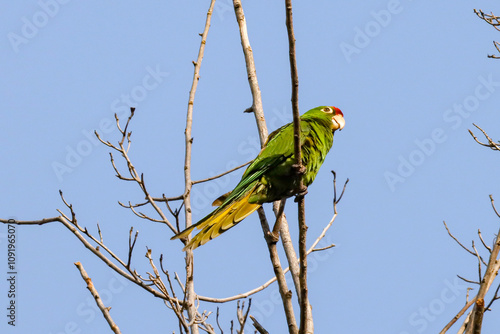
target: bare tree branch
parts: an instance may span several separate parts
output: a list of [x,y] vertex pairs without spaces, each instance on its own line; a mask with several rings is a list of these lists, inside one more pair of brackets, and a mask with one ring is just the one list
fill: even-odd
[[[80,232],[81,230],[84,234],[85,229],[81,228],[75,221],[63,216],[56,217],[34,221],[17,221],[0,219],[0,223],[7,223],[19,225],[40,225],[52,222],[60,222],[77,237],[78,240],[88,249],[102,261],[117,273],[146,290],[156,297],[163,299],[168,299],[168,296],[166,296],[146,284],[135,274],[129,274],[121,269],[113,262],[89,242],[85,238]],[[111,250],[101,243],[95,238],[91,239],[105,250],[125,268],[126,264],[114,254]],[[87,230],[86,235],[90,235]]]
[[500,145],[494,141],[493,140],[482,128],[473,123],[474,126],[480,130],[488,141],[488,143],[484,143],[478,140],[478,139],[471,130],[468,130],[471,135],[477,143],[483,146],[491,148],[493,150],[495,150],[500,151]]
[[[185,228],[192,226],[191,191],[192,187],[191,172],[191,165],[192,147],[193,139],[192,135],[193,113],[194,101],[196,93],[198,82],[200,78],[200,69],[203,58],[213,10],[215,4],[215,0],[211,0],[206,19],[204,30],[201,36],[201,40],[197,59],[194,63],[194,71],[192,85],[190,90],[186,117],[185,140],[185,150],[184,173],[185,185],[184,196]],[[194,288],[194,281],[193,274],[194,268],[193,253],[192,249],[187,249],[185,258],[186,268],[185,299],[188,305],[188,314],[190,322],[194,322],[196,317],[197,310],[195,305],[196,295]],[[191,334],[199,334],[198,325],[193,324],[191,330]],[[190,237],[188,235],[188,242]]]
[[103,303],[98,293],[93,284],[91,279],[88,275],[83,266],[80,262],[76,262],[75,265],[80,272],[82,277],[87,284],[87,288],[93,296],[98,307],[101,311],[105,319],[108,323],[112,331],[116,334],[120,334],[121,332],[118,326],[114,322],[109,312],[112,307],[106,307]]
[[[480,333],[482,324],[482,320],[485,309],[485,304],[484,299],[487,292],[498,274],[500,267],[500,262],[498,259],[498,255],[500,251],[500,230],[499,230],[496,237],[495,242],[492,248],[484,275],[485,276],[480,277],[480,287],[477,295],[475,299],[474,307],[467,325],[465,333],[467,334]],[[493,209],[497,213],[492,196],[490,194],[490,199]]]
[[269,334],[267,330],[265,330],[255,318],[251,315],[250,314],[250,318],[253,322],[253,324],[257,331],[261,334]]
[[[500,52],[500,43],[496,41],[493,41],[493,44],[496,49],[499,54]],[[496,55],[488,55],[488,58],[499,59],[500,59],[500,56]]]
[[333,201],[334,213],[336,214],[337,212],[336,207],[337,205],[341,200],[345,192],[347,185],[349,181],[349,178],[347,178],[345,182],[342,190],[340,194],[341,195],[337,197],[337,191],[336,182],[337,176],[336,178],[336,173],[333,169],[332,171],[333,177],[333,186],[334,194]]
[[[300,293],[300,278],[299,280],[300,269],[298,257],[295,251],[292,240],[290,234],[287,220],[285,215],[283,213],[281,221],[282,219],[280,226],[280,233],[282,245],[287,259],[289,266],[284,272],[286,273],[288,269],[289,269],[294,285],[298,300],[300,301],[301,294]],[[273,205],[274,211],[279,213],[278,202],[275,202]],[[278,208],[278,211],[275,209]]]
[[491,12],[490,14],[485,14],[482,10],[478,10],[474,9],[474,13],[480,18],[487,22],[489,24],[493,26],[496,30],[500,31],[500,17],[499,17],[495,15]]
[[[170,292],[164,284],[160,276],[158,269],[154,263],[151,255],[153,250],[147,248],[146,256],[153,270],[153,274],[148,272],[148,277],[150,277],[146,280],[152,282],[164,295],[169,296]],[[173,310],[178,319],[179,323],[183,328],[186,333],[190,331],[188,330],[195,321],[196,317],[192,320],[190,319],[186,319],[183,314],[184,305],[172,298],[169,298],[167,306],[172,310]],[[170,277],[167,271],[161,270],[167,277],[170,284]],[[172,287],[171,284],[168,286]],[[171,291],[173,292],[173,288]]]
[[467,310],[468,309],[475,303],[476,297],[474,298],[466,303],[466,304],[457,314],[439,333],[440,334],[445,334],[458,320]]
[[307,228],[305,214],[305,204],[304,195],[308,189],[303,185],[302,176],[305,172],[305,168],[302,164],[300,137],[301,130],[298,97],[298,90],[299,84],[295,46],[295,39],[293,25],[292,0],[285,0],[286,8],[286,23],[289,45],[289,52],[290,68],[292,88],[292,94],[291,98],[293,114],[294,138],[294,152],[297,168],[297,176],[299,180],[298,190],[299,194],[296,199],[298,203],[299,239],[300,273],[299,272],[300,290],[300,326],[299,333],[305,334],[313,333],[314,330],[312,316],[312,312],[308,297],[307,274]]
[[475,281],[467,279],[459,275],[457,275],[457,277],[464,281],[472,284],[476,284],[479,285],[480,283],[479,281]]
[[477,256],[476,253],[470,250],[459,241],[450,231],[445,221],[443,221],[443,223],[450,237],[454,240],[465,250],[472,255],[476,257]]
[[[130,266],[131,264],[131,260],[134,247],[137,240],[138,234],[140,232],[136,231],[133,242],[132,239],[133,227],[131,227],[129,234],[129,247],[128,258],[126,268],[129,268],[127,269],[131,270]],[[102,238],[101,241],[102,243]]]
[[315,252],[318,251],[322,251],[332,248],[336,246],[335,244],[330,244],[330,245],[325,247],[319,248],[315,248],[311,251]]
[[[116,166],[112,153],[110,153],[110,157],[112,166],[115,171],[117,177],[122,180],[136,182],[146,197],[146,203],[149,203],[161,218],[162,219],[157,219],[150,217],[143,213],[137,212],[132,204],[126,206],[119,202],[121,206],[128,208],[137,216],[140,218],[149,220],[154,222],[165,223],[174,233],[178,232],[170,222],[163,212],[158,206],[146,187],[143,174],[139,175],[136,169],[132,163],[128,154],[131,144],[131,132],[126,132],[133,117],[134,116],[135,108],[130,108],[131,112],[126,122],[124,129],[122,130],[120,125],[120,121],[117,115],[115,113],[115,117],[118,129],[122,135],[122,137],[117,146],[113,145],[108,141],[104,141],[95,130],[95,134],[99,141],[109,147],[119,152],[124,159],[125,159],[130,177],[123,176]],[[125,149],[124,144],[126,138],[127,142],[127,146]]]
[[240,36],[242,46],[245,60],[249,83],[253,101],[252,105],[246,112],[252,111],[254,113],[258,129],[261,147],[263,147],[268,137],[268,133],[263,110],[261,94],[257,78],[255,64],[253,54],[248,35],[246,21],[241,2],[241,0],[233,0],[233,4],[237,22],[239,26]]
[[216,316],[216,322],[219,329],[221,333],[222,334],[223,334],[223,331],[220,325],[219,320],[219,307],[217,307]]
[[496,289],[494,295],[489,304],[485,307],[485,311],[491,311],[490,307],[491,307],[494,302],[499,299],[500,299],[500,296],[498,295],[500,288],[500,284],[499,284]]
[[[233,4],[236,17],[239,27],[240,37],[246,64],[249,83],[253,100],[252,107],[246,110],[246,112],[253,111],[257,124],[261,146],[263,147],[268,137],[268,133],[265,121],[263,110],[260,90],[258,84],[252,49],[250,45],[243,8],[240,0],[233,0]],[[291,293],[288,289],[284,275],[284,272],[281,266],[276,247],[276,239],[272,238],[264,211],[261,207],[258,212],[264,234],[268,247],[270,256],[274,271],[278,281],[279,289],[281,295],[290,333],[297,333],[298,331],[291,301]],[[276,212],[278,222],[283,221],[279,219],[279,209]]]
[[240,308],[240,301],[237,302],[237,318],[240,325],[240,329],[236,330],[237,334],[243,334],[244,332],[244,328],[249,315],[249,312],[251,308],[251,299],[249,299],[248,306],[245,312],[244,313],[245,303],[243,300]]
[[249,161],[241,165],[222,173],[215,176],[214,176],[200,180],[194,181],[192,181],[192,185],[193,185],[209,181],[216,179],[228,174],[241,168],[251,163],[254,160],[250,161]]
[[281,264],[276,246],[277,240],[273,236],[270,230],[263,208],[261,207],[257,210],[260,219],[264,235],[268,246],[270,257],[273,267],[274,272],[278,282],[279,290],[285,312],[286,320],[287,318],[288,329],[290,334],[297,334],[298,330],[295,317],[291,298],[293,293],[288,288],[285,276]]
[[[485,14],[482,10],[478,10],[474,9],[474,13],[481,19],[488,23],[489,25],[493,26],[496,30],[500,31],[500,17],[495,15],[491,12],[490,14]],[[498,52],[500,53],[500,45],[498,42],[494,41],[493,43]],[[488,55],[488,58],[499,59],[500,59],[500,56],[496,55]]]
[[481,232],[478,228],[478,235],[483,246],[491,253],[492,249],[487,245],[486,244],[483,239],[482,236]]

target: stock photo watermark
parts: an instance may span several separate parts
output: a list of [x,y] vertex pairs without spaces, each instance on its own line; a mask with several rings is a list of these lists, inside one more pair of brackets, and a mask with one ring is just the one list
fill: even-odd
[[[401,0],[389,0],[384,8],[379,10],[370,12],[371,19],[362,26],[354,26],[354,36],[351,43],[343,41],[339,46],[342,53],[347,62],[351,63],[355,55],[359,55],[366,47],[368,47],[375,38],[380,35],[384,28],[388,27],[392,21],[394,16],[401,13],[403,11],[404,7]],[[413,0],[406,0],[410,2]]]
[[17,244],[17,231],[14,219],[9,219],[7,225],[6,246],[5,250],[6,250],[7,268],[6,272],[7,290],[6,294],[7,298],[6,316],[8,325],[12,326],[16,326],[17,322],[18,298],[17,300],[18,290],[18,277]]
[[[158,88],[165,78],[169,76],[169,72],[163,72],[158,65],[154,68],[147,66],[145,69],[146,73],[143,77],[141,83],[133,87],[128,94],[120,94],[120,97],[112,101],[111,106],[111,111],[118,116],[119,119],[125,119],[130,112],[131,107],[136,108],[144,100],[145,100],[150,92]],[[59,182],[63,182],[65,175],[71,173],[83,162],[84,158],[89,156],[93,152],[95,148],[101,144],[94,134],[94,130],[83,129],[81,132],[84,138],[80,140],[77,144],[73,146],[68,145],[65,147],[66,153],[63,161],[53,161],[51,165],[54,172]],[[99,125],[96,130],[101,134],[108,134],[116,130],[116,120],[105,117],[99,121]]]
[[20,47],[27,44],[36,37],[43,28],[59,13],[61,6],[70,2],[72,0],[40,0],[37,2],[38,10],[29,16],[23,16],[21,19],[22,25],[18,32],[10,32],[6,35],[14,52],[17,53],[20,51]]
[[398,334],[403,334],[422,333],[428,329],[429,325],[437,319],[446,309],[449,305],[455,302],[455,300],[467,290],[467,285],[462,282],[458,277],[455,277],[453,281],[447,279],[442,282],[444,286],[441,290],[438,296],[419,308],[408,317],[408,322],[411,327],[411,331],[403,331]]
[[397,166],[391,171],[384,171],[384,178],[391,192],[395,191],[397,185],[405,182],[408,178],[414,174],[418,167],[422,165],[425,161],[437,151],[439,145],[447,141],[448,137],[447,133],[460,127],[464,120],[470,117],[472,113],[478,110],[482,101],[486,100],[494,94],[500,86],[500,81],[495,81],[491,73],[486,77],[482,75],[478,77],[478,83],[471,94],[467,95],[461,102],[455,103],[441,114],[446,126],[434,128],[425,138],[413,140],[415,148],[407,154],[398,156]]
[[218,0],[220,1],[216,1],[214,7],[214,11],[217,15],[220,20],[223,21],[225,16],[226,12],[231,12],[229,13],[234,14],[233,9],[233,2],[230,0]]

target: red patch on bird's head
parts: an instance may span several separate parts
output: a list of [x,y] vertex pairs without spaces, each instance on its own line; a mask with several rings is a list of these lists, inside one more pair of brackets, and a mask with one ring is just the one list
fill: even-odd
[[331,107],[335,112],[335,114],[341,114],[339,115],[344,116],[342,112],[339,108],[332,106]]

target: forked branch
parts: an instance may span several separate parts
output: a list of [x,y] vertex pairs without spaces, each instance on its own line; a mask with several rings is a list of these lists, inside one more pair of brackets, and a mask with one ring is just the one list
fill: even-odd
[[471,130],[468,130],[471,135],[477,143],[483,146],[491,148],[493,150],[495,150],[500,151],[500,147],[499,143],[494,141],[482,128],[477,125],[473,123],[474,126],[481,131],[487,140],[489,142],[485,143],[481,142],[474,134]]
[[[474,13],[481,19],[485,21],[487,23],[492,26],[497,30],[500,31],[500,17],[493,14],[492,12],[489,14],[484,13],[482,10],[478,10],[474,9]],[[493,43],[498,52],[500,53],[500,45],[498,42],[494,41]],[[500,59],[500,56],[496,55],[488,55],[488,58],[499,59]]]
[[[104,141],[95,130],[95,134],[99,141],[105,145],[119,152],[125,161],[127,166],[128,172],[130,176],[124,176],[117,167],[112,153],[110,153],[110,160],[117,177],[122,180],[128,181],[132,181],[138,184],[146,199],[146,202],[137,205],[133,205],[129,202],[128,206],[118,202],[123,207],[129,208],[134,214],[140,218],[152,221],[166,224],[172,232],[176,233],[177,230],[171,223],[158,205],[154,198],[147,189],[143,174],[139,174],[132,163],[128,153],[131,146],[131,137],[132,133],[131,131],[127,132],[128,129],[135,112],[135,108],[131,108],[131,112],[126,122],[125,126],[122,131],[117,113],[115,116],[117,127],[121,134],[121,138],[118,142],[118,145],[114,145],[108,141]],[[141,212],[136,211],[135,208],[145,205],[149,203],[160,217],[160,219],[153,218]],[[124,146],[125,140],[127,140],[127,144],[126,147]]]
[[[500,228],[498,232],[492,247],[486,246],[479,230],[478,234],[485,248],[488,250],[489,258],[487,263],[483,260],[473,242],[471,250],[464,246],[450,231],[445,222],[444,225],[449,235],[464,249],[470,254],[476,257],[478,262],[478,270],[479,278],[478,282],[471,281],[458,276],[463,280],[470,283],[474,283],[479,285],[479,289],[477,295],[464,306],[458,313],[443,329],[440,334],[446,333],[451,326],[463,315],[470,306],[475,305],[462,325],[465,334],[473,334],[481,332],[482,323],[484,312],[489,309],[493,302],[497,300],[498,288],[489,304],[485,308],[485,297],[500,269],[500,261],[498,258],[500,251]],[[500,218],[492,197],[490,194],[490,199],[493,209],[498,217]],[[486,266],[485,270],[483,275],[481,268],[483,262]]]

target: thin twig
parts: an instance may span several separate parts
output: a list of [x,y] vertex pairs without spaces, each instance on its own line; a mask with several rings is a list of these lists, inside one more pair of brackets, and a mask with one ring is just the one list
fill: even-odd
[[475,284],[479,285],[480,283],[479,281],[475,281],[467,279],[459,275],[457,275],[457,277],[464,281],[468,283]]
[[342,190],[340,194],[337,199],[337,193],[336,180],[337,178],[336,173],[334,170],[330,170],[333,175],[333,186],[334,194],[333,201],[334,213],[337,213],[336,209],[336,205],[340,202],[345,192],[347,185],[349,181],[349,178],[347,178],[345,182]]
[[111,308],[104,305],[98,293],[93,284],[91,279],[88,275],[83,266],[80,262],[76,262],[75,265],[80,272],[82,277],[87,284],[87,288],[93,296],[98,307],[101,311],[105,319],[109,325],[112,331],[116,334],[120,334],[121,332],[118,326],[114,322],[109,312]]
[[485,308],[485,310],[491,311],[490,307],[491,307],[494,302],[500,298],[498,295],[498,293],[500,289],[500,284],[499,284],[496,289],[493,297],[489,303]]
[[476,142],[483,146],[491,148],[491,149],[500,151],[500,147],[484,130],[480,127],[474,123],[473,124],[474,126],[482,132],[485,137],[488,141],[488,143],[483,143],[477,139],[477,137],[473,134],[471,130],[469,130],[469,132]]
[[445,221],[443,221],[445,227],[450,237],[454,240],[465,250],[472,255],[476,257],[476,254],[472,251],[470,250],[459,241],[450,231]]
[[[499,54],[500,52],[500,43],[496,41],[493,41],[493,44],[496,49]],[[488,58],[496,59],[500,59],[500,56],[496,55],[488,55]]]
[[444,328],[438,333],[441,334],[445,334],[458,320],[474,303],[476,299],[477,298],[473,298],[473,299],[467,302],[466,304]]
[[481,242],[486,249],[491,253],[492,250],[491,247],[488,246],[484,241],[482,237],[482,235],[480,229],[478,229],[478,235],[479,237]]
[[27,221],[23,221],[12,219],[0,219],[0,223],[6,224],[25,225],[42,225],[47,224],[53,222],[59,222],[63,221],[61,216],[56,216],[58,217],[44,218],[39,220]]
[[496,29],[500,31],[500,17],[495,15],[491,12],[490,14],[485,14],[482,10],[478,10],[474,9],[474,13],[480,18],[487,22],[489,24],[495,27],[495,29]]
[[328,246],[320,248],[316,248],[311,251],[315,252],[318,251],[322,251],[332,248],[336,246],[335,244],[331,244]]
[[250,314],[250,318],[253,322],[253,324],[256,330],[261,334],[269,334],[267,330],[266,331],[255,318],[251,315]]
[[490,200],[492,207],[494,211],[498,218],[499,217],[500,219],[500,213],[498,212],[494,203],[494,199],[493,199],[492,195],[489,195]]
[[240,325],[240,329],[238,330],[239,329],[236,330],[237,334],[243,334],[245,325],[248,318],[249,312],[251,308],[251,299],[249,299],[248,307],[247,308],[245,313],[243,313],[245,305],[245,303],[243,300],[240,308],[240,301],[238,301],[237,306],[237,318]]
[[[154,275],[148,272],[149,277],[148,281],[152,282],[155,286],[167,296],[169,296],[169,291],[163,282],[161,278],[158,270],[152,258],[151,253],[152,255],[152,250],[147,248],[146,255],[145,255],[149,262],[153,270]],[[189,329],[191,322],[188,323],[187,319],[184,317],[183,313],[184,307],[178,302],[172,298],[168,298],[168,305],[171,310],[173,310],[177,317],[179,322],[187,333]],[[166,275],[168,276],[168,272]]]
[[216,323],[221,333],[222,334],[223,334],[223,331],[220,325],[219,320],[219,307],[217,307],[216,316]]
[[129,232],[129,246],[128,259],[126,267],[130,270],[131,261],[133,250],[135,246],[139,232],[137,231],[136,231],[133,242],[132,239],[133,228],[132,226]]
[[193,185],[209,181],[216,179],[235,171],[251,163],[253,160],[245,163],[227,171],[217,175],[207,178],[201,180],[193,181],[192,180],[192,185]]
[[484,263],[486,266],[486,264],[479,254],[475,246],[474,241],[472,241],[472,246],[476,254],[476,256],[478,260],[478,280],[480,281],[482,277],[482,272],[481,263]]

